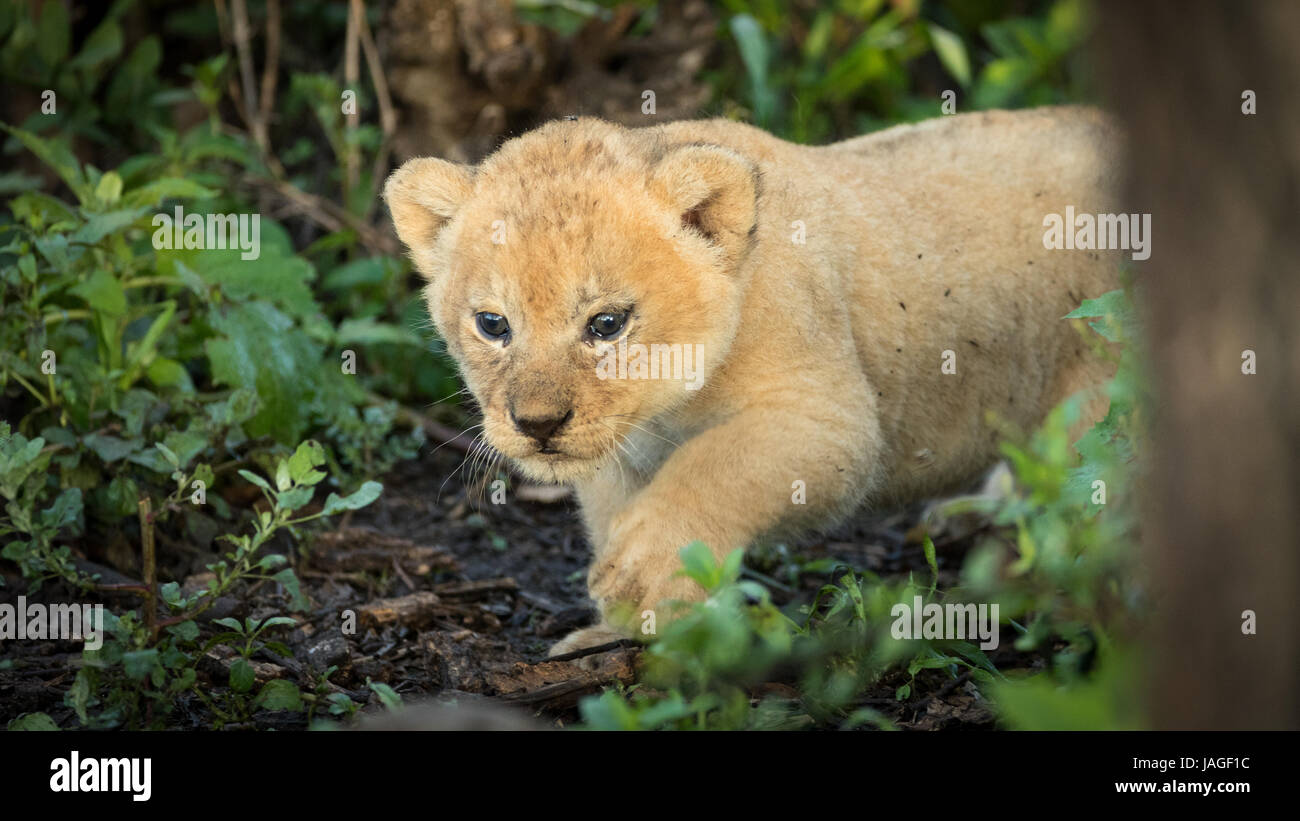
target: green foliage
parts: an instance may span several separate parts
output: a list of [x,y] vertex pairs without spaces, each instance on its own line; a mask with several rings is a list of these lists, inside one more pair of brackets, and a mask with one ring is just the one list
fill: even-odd
[[[975,679],[989,682],[1000,676],[977,646],[967,641],[897,641],[888,634],[895,606],[929,594],[927,589],[910,583],[889,584],[872,575],[845,571],[836,584],[824,585],[811,605],[804,606],[797,620],[777,609],[764,586],[740,578],[742,551],[735,551],[718,564],[707,547],[697,542],[682,549],[683,572],[710,593],[706,603],[691,606],[644,649],[641,682],[627,691],[611,690],[579,704],[585,725],[593,729],[793,729],[819,725],[854,726],[865,722],[888,728],[889,722],[857,701],[860,692],[900,665],[913,678],[924,669],[938,669],[955,676],[958,670],[969,670]],[[770,697],[751,708],[751,688],[781,669],[800,670],[800,698],[796,701]],[[898,691],[899,701],[909,697],[911,680]]]
[[[311,502],[316,487],[326,480],[324,449],[311,440],[277,462],[270,479],[247,470],[240,473],[260,490],[269,506],[255,517],[252,533],[223,536],[233,548],[206,568],[212,574],[204,588],[185,594],[175,581],[161,585],[158,595],[172,615],[151,629],[131,611],[120,617],[105,611],[107,637],[100,648],[82,653],[83,664],[65,701],[75,710],[81,723],[91,728],[161,724],[177,696],[188,691],[203,701],[220,724],[243,722],[258,710],[303,710],[307,703],[315,704],[319,693],[303,693],[289,681],[271,680],[254,694],[255,674],[249,658],[264,649],[286,658],[293,655],[283,643],[265,638],[267,630],[296,624],[292,617],[278,616],[263,620],[223,618],[211,622],[227,630],[213,634],[200,645],[197,618],[238,583],[257,580],[275,581],[285,590],[290,610],[305,612],[310,606],[285,555],[262,550],[278,533],[335,513],[358,509],[377,499],[383,487],[370,481],[345,498],[331,492],[320,512],[309,514],[297,513]],[[217,645],[230,645],[235,651],[225,691],[209,693],[197,685],[197,663],[206,653]],[[185,488],[193,474],[177,476],[178,487]],[[331,702],[331,712],[344,707]]]
[[727,15],[722,36],[728,52],[727,66],[713,74],[714,91],[726,114],[747,120],[797,142],[819,142],[850,137],[886,126],[941,115],[941,92],[954,90],[956,111],[1027,106],[1076,101],[1084,96],[1076,55],[1088,30],[1088,17],[1083,0],[1063,0],[1032,4],[1033,16],[1011,17],[1023,4],[1003,3],[887,3],[882,0],[803,5],[782,0],[725,0]]
[[[163,582],[156,593],[172,614],[152,631],[137,612],[110,619],[105,646],[89,654],[68,699],[87,726],[157,725],[177,694],[192,691],[200,635],[195,620],[220,595],[249,580],[272,579],[286,591],[290,609],[307,606],[296,576],[280,553],[265,553],[268,541],[316,519],[362,508],[381,493],[377,477],[417,451],[423,432],[400,432],[398,401],[455,392],[454,373],[430,354],[422,332],[423,307],[403,259],[363,255],[352,229],[310,234],[271,218],[256,186],[343,186],[348,211],[362,218],[375,209],[371,188],[379,131],[373,126],[345,130],[338,104],[340,88],[327,74],[292,71],[280,102],[280,122],[293,123],[308,113],[320,128],[277,160],[227,124],[234,63],[221,49],[212,5],[168,11],[166,44],[203,43],[199,60],[179,68],[158,34],[135,37],[127,20],[136,2],[119,0],[74,22],[63,2],[0,3],[0,76],[23,103],[21,124],[0,124],[3,153],[24,170],[0,174],[0,179],[0,384],[0,537],[0,556],[19,567],[31,590],[55,580],[92,592],[98,580],[78,571],[75,549],[87,533],[120,533],[134,543],[147,525],[182,540],[230,547],[212,558],[208,588],[183,596],[177,582]],[[321,681],[314,694],[277,681],[254,693],[249,687],[249,653],[276,650],[261,632],[282,622],[243,624],[228,692],[208,702],[221,721],[238,721],[259,709],[327,709],[350,714],[351,702]],[[239,250],[169,244],[157,216],[257,215],[260,253],[250,259]],[[285,8],[286,30],[310,19],[303,41],[342,35],[347,11],[341,4],[309,2]],[[239,509],[226,500],[251,483],[260,490],[265,509]],[[338,176],[344,157],[355,153],[360,174],[355,184]],[[332,174],[324,174],[315,136],[334,151]],[[137,523],[139,500],[153,503],[149,525]]]

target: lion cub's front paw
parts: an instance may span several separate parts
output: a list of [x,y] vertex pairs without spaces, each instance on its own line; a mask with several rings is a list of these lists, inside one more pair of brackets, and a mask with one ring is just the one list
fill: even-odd
[[628,637],[609,625],[599,624],[574,631],[551,647],[548,653],[548,657],[553,657],[617,641]]

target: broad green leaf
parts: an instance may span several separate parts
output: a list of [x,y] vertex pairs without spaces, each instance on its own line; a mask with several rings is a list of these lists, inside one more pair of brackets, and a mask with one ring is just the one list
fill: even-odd
[[123,458],[137,451],[144,445],[140,439],[122,439],[108,434],[91,433],[82,437],[82,442],[96,454],[104,463],[111,463]]
[[288,461],[288,472],[293,482],[300,484],[313,485],[325,478],[326,474],[315,469],[325,463],[325,455],[323,447],[317,441],[309,440],[300,444]]
[[226,627],[241,635],[244,635],[244,625],[237,619],[229,617],[218,619],[214,619],[212,623]]
[[277,679],[268,682],[262,689],[254,701],[255,706],[267,710],[284,710],[299,711],[303,709],[303,704],[300,691],[294,683],[281,679]]
[[970,85],[971,75],[970,65],[966,49],[960,38],[949,31],[930,22],[927,26],[936,54],[940,61],[952,76],[964,87]]
[[[87,185],[80,163],[65,140],[61,138],[43,138],[21,129],[14,128],[0,121],[0,127],[15,137],[27,148],[46,164],[53,168],[76,194],[83,198],[88,194]],[[46,7],[56,4],[47,2]]]
[[71,293],[80,297],[95,311],[115,316],[124,315],[126,308],[126,296],[120,282],[107,270],[97,269],[90,278],[70,289]]
[[138,682],[144,680],[153,670],[158,661],[158,649],[147,649],[136,651],[130,651],[122,653],[122,659],[127,676]]
[[144,209],[128,209],[113,211],[92,216],[85,224],[70,237],[72,242],[90,245],[94,245],[107,236],[118,233],[133,223],[144,213]]
[[60,729],[50,716],[42,712],[23,714],[9,722],[6,728],[10,731],[59,731]]
[[390,711],[394,711],[402,708],[402,700],[400,695],[388,685],[380,682],[375,682],[367,678],[367,685],[378,697],[383,706]]
[[115,171],[107,171],[100,179],[95,190],[95,196],[102,202],[109,205],[115,204],[120,199],[123,187],[123,181],[120,175]]
[[368,505],[378,498],[382,492],[384,485],[375,481],[367,481],[356,491],[346,497],[340,497],[332,493],[328,496],[323,511],[326,516],[343,511],[360,509]]
[[[207,340],[205,345],[215,382],[237,388],[249,388],[255,392],[259,401],[258,412],[244,425],[249,436],[269,435],[286,445],[300,441],[309,421],[302,409],[316,391],[320,377],[322,348],[310,339],[286,316],[267,303],[255,302],[212,313],[209,319],[221,337]],[[275,340],[275,345],[268,345],[267,340]]]
[[683,565],[683,573],[698,583],[706,590],[711,591],[718,585],[720,578],[720,570],[712,551],[702,541],[695,541],[680,549],[679,556]]
[[232,663],[229,673],[229,686],[237,693],[249,692],[255,683],[255,672],[247,660],[243,658],[238,658]]
[[283,510],[294,511],[302,507],[310,502],[314,493],[314,488],[310,486],[300,486],[280,493],[277,499],[277,506]]

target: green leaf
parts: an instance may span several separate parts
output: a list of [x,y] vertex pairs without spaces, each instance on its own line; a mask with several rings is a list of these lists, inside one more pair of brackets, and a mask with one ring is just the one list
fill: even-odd
[[140,439],[121,439],[117,437],[105,434],[92,433],[85,435],[82,439],[83,443],[105,463],[111,463],[123,458],[137,451],[144,445]]
[[283,459],[278,462],[276,470],[275,479],[276,489],[280,491],[286,491],[293,483],[290,475],[288,461]]
[[277,499],[277,507],[287,511],[293,511],[302,507],[310,502],[314,493],[314,487],[304,486],[281,492]]
[[237,473],[243,478],[266,491],[271,493],[272,489],[267,481],[256,474],[240,468]]
[[344,291],[367,285],[383,284],[395,271],[401,270],[401,261],[391,257],[377,256],[369,256],[360,258],[336,267],[323,277],[321,286],[324,291]]
[[326,474],[314,469],[325,464],[325,455],[323,447],[314,440],[309,440],[300,444],[288,461],[288,469],[290,477],[295,484],[312,485],[316,484],[325,478]]
[[87,280],[70,289],[71,293],[82,298],[93,311],[116,316],[124,315],[126,308],[126,294],[120,283],[110,272],[102,268],[96,270]]
[[936,551],[935,547],[931,538],[927,535],[924,539],[923,544],[924,555],[932,575],[931,595],[936,591],[938,580],[938,573]]
[[48,0],[42,4],[37,29],[37,51],[45,65],[52,69],[60,68],[69,52],[71,36],[71,29],[67,9],[64,4],[58,0]]
[[120,199],[123,187],[123,181],[120,175],[115,171],[107,171],[100,179],[95,190],[95,196],[102,202],[109,205],[115,204]]
[[42,712],[23,714],[8,723],[7,730],[12,731],[59,731],[60,729],[50,716]]
[[338,329],[336,341],[337,345],[364,345],[384,343],[422,347],[425,343],[419,336],[407,327],[378,321],[373,318],[345,319]]
[[145,369],[146,376],[153,385],[160,388],[174,388],[186,393],[194,392],[194,386],[188,370],[178,361],[160,356],[155,356]]
[[300,691],[296,685],[289,681],[280,679],[276,679],[268,682],[258,694],[254,701],[254,706],[266,710],[283,710],[300,711],[304,708]]
[[126,193],[123,200],[126,205],[152,207],[167,199],[202,199],[214,197],[219,193],[187,178],[165,177],[150,182]]
[[287,559],[284,555],[272,553],[264,556],[260,558],[256,565],[259,569],[268,571],[282,567],[287,563]]
[[726,556],[720,570],[719,579],[720,584],[728,584],[736,582],[740,576],[743,561],[744,553],[743,549],[736,549]]
[[774,112],[775,94],[768,82],[768,71],[771,55],[771,48],[762,27],[754,17],[744,12],[731,17],[729,24],[749,79],[753,102],[755,123],[762,126],[767,124]]
[[291,603],[291,609],[300,612],[304,612],[310,609],[310,603],[302,593],[300,583],[292,568],[286,568],[274,574],[273,579],[281,584],[289,595]]
[[229,686],[237,693],[249,692],[255,683],[255,672],[247,660],[243,658],[238,658],[232,663],[229,673]]
[[189,431],[172,431],[168,433],[164,440],[166,444],[174,453],[180,468],[186,468],[193,459],[206,449],[209,445],[208,437],[203,433],[191,430]]
[[324,515],[331,515],[343,511],[360,509],[375,501],[382,493],[383,485],[375,481],[367,481],[358,490],[346,497],[341,498],[332,493],[328,496],[323,511]]
[[1097,318],[1100,320],[1088,324],[1110,342],[1120,341],[1133,336],[1138,324],[1136,313],[1131,302],[1121,288],[1106,293],[1095,299],[1085,299],[1078,308],[1065,315],[1065,319],[1084,318]]
[[174,625],[170,625],[167,629],[169,633],[184,641],[196,641],[200,633],[198,625],[192,620],[188,620]]
[[328,695],[325,700],[329,705],[328,711],[333,715],[351,715],[356,709],[356,705],[347,694],[336,692]]
[[680,549],[679,556],[683,565],[683,573],[698,583],[707,591],[711,591],[720,584],[721,572],[713,553],[703,541],[695,541]]
[[115,58],[121,53],[123,45],[123,35],[120,27],[115,20],[108,19],[96,28],[87,39],[78,53],[67,65],[74,69],[92,69],[104,62]]
[[154,447],[161,453],[168,464],[177,469],[181,468],[181,463],[178,455],[163,443],[156,443]]
[[159,588],[159,594],[165,603],[174,607],[181,605],[183,599],[180,585],[175,581],[163,583]]
[[[267,303],[257,302],[211,313],[209,320],[221,337],[207,340],[205,344],[215,383],[251,389],[259,400],[258,412],[244,425],[250,437],[268,435],[285,444],[300,442],[310,419],[301,410],[316,393],[320,379],[322,348],[314,342],[286,316]],[[268,347],[267,340],[274,339],[276,344]],[[276,274],[272,272],[265,275],[273,278]]]
[[119,389],[124,391],[129,389],[146,367],[154,358],[159,340],[175,314],[177,306],[176,300],[165,300],[159,304],[162,309],[152,322],[144,336],[130,347],[129,356],[124,375],[119,379]]
[[[80,199],[88,194],[86,181],[80,163],[64,139],[46,139],[21,129],[14,128],[0,121],[0,127],[12,135],[41,160],[55,170]],[[46,3],[47,7],[56,3]]]
[[41,511],[41,522],[43,527],[51,532],[55,532],[76,521],[81,515],[83,507],[82,498],[82,490],[78,488],[69,488],[62,491],[51,507]]
[[401,696],[394,691],[389,685],[379,682],[374,682],[367,676],[367,685],[378,697],[382,705],[390,711],[396,711],[402,707],[402,701]]
[[153,670],[158,660],[158,649],[147,649],[146,650],[130,651],[122,654],[122,659],[127,676],[136,681],[143,681]]
[[931,38],[931,42],[940,61],[952,76],[964,87],[970,85],[971,73],[969,60],[966,49],[961,39],[949,31],[930,22],[927,26]]
[[214,619],[212,623],[226,627],[241,635],[244,635],[244,625],[237,619],[226,617],[227,618]]
[[182,263],[190,268],[209,286],[217,286],[232,302],[252,304],[259,300],[274,303],[277,308],[300,320],[315,319],[322,311],[313,294],[311,284],[316,277],[316,270],[308,260],[296,254],[292,241],[283,227],[268,218],[259,218],[259,255],[253,259],[244,259],[240,249],[180,249],[158,251],[159,271],[165,275]]

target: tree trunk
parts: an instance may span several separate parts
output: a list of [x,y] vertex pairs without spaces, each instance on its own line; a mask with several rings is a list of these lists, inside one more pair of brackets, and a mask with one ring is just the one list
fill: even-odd
[[[1128,209],[1152,214],[1152,256],[1139,266],[1152,353],[1151,371],[1158,395],[1154,424],[1156,460],[1146,495],[1142,541],[1151,575],[1154,612],[1150,714],[1157,728],[1300,728],[1300,440],[1300,341],[1296,314],[1300,304],[1300,94],[1300,2],[1215,3],[1102,1],[1096,42],[1102,83],[1131,136]],[[1243,611],[1255,612],[1258,634],[1243,634]],[[1258,113],[1243,113],[1243,92],[1254,91]],[[1257,373],[1243,374],[1244,351],[1254,351]]]

